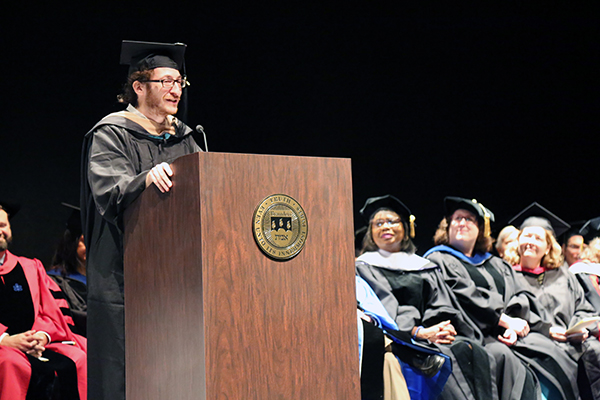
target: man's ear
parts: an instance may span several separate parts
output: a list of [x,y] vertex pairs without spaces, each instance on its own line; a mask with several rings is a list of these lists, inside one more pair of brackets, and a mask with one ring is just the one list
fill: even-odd
[[144,92],[144,85],[139,81],[135,81],[132,83],[132,87],[134,91],[138,96]]

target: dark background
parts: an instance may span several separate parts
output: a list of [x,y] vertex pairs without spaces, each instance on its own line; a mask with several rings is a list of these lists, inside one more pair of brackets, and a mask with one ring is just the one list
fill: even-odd
[[71,8],[56,5],[4,9],[2,26],[3,58],[3,132],[1,136],[2,172],[0,196],[20,199],[24,207],[13,221],[14,253],[39,258],[47,265],[69,212],[60,202],[78,203],[80,150],[83,136],[104,114],[121,109],[115,102],[127,71],[119,62],[120,43],[122,39],[187,43],[190,108],[188,124],[205,126],[211,151],[352,158],[354,207],[359,210],[367,197],[391,193],[403,200],[417,217],[417,243],[421,253],[431,246],[431,238],[442,213],[442,199],[446,194],[478,199],[496,213],[499,229],[507,219],[535,200],[570,222],[600,215],[597,203],[596,153],[599,146],[599,14],[590,6],[564,5],[556,8],[511,2],[486,2],[485,6],[453,2],[443,6],[426,3],[386,5],[380,2],[345,2],[342,7],[287,1],[272,5],[189,5],[178,3],[105,2]]

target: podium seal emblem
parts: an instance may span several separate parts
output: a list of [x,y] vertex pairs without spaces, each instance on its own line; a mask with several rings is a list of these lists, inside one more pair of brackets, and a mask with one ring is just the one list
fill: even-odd
[[294,257],[303,249],[306,242],[308,230],[308,226],[306,214],[300,204],[291,197],[284,194],[275,194],[268,196],[259,203],[256,208],[253,217],[253,231],[255,240],[261,250],[268,256],[274,259],[282,261],[288,260]]

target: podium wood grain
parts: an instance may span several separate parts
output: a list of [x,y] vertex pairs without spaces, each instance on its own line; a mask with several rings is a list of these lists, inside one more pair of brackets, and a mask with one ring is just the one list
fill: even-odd
[[[201,153],[183,157],[174,163],[173,189],[166,195],[151,187],[131,206],[126,215],[125,256],[126,379],[128,400],[175,399],[300,399],[360,399],[354,272],[352,193],[350,159],[341,159],[214,153]],[[305,210],[308,221],[308,235],[305,248],[290,261],[275,261],[264,255],[254,241],[252,219],[255,208],[266,196],[279,193],[293,197]]]

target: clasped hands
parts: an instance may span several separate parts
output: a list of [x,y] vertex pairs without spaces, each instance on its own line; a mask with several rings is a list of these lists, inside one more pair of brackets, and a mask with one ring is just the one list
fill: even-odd
[[516,318],[510,317],[503,313],[500,318],[498,325],[505,328],[505,331],[503,335],[498,335],[498,340],[508,346],[514,345],[519,337],[525,337],[530,332],[530,328],[527,321],[520,318]]
[[428,340],[434,343],[445,344],[449,344],[453,342],[457,333],[455,329],[449,320],[448,320],[426,328],[422,327],[418,329],[415,327],[416,333],[413,334],[417,339]]
[[30,330],[25,332],[13,335],[5,336],[0,343],[0,345],[14,348],[34,357],[39,358],[42,354],[48,341],[48,337],[43,332],[37,332],[33,330]]

